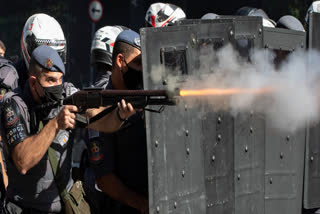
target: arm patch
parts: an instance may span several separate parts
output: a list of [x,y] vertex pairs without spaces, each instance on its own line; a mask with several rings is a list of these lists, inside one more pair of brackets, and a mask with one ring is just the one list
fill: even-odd
[[1,129],[4,142],[8,145],[9,152],[18,144],[28,137],[27,130],[24,118],[23,117],[20,112],[19,108],[16,102],[12,99],[8,99],[3,105],[1,111]]
[[115,143],[112,136],[107,134],[105,135],[100,135],[100,132],[99,134],[100,136],[89,139],[89,141],[87,145],[88,147],[88,152],[89,166],[94,169],[95,172],[97,177],[101,177],[115,170],[115,166],[116,162],[115,157]]

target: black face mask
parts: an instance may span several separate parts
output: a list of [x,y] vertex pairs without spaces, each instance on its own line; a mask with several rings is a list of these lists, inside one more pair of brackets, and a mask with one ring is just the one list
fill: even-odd
[[42,97],[40,97],[43,104],[46,103],[53,102],[57,102],[63,99],[63,86],[62,84],[54,86],[47,87],[43,87],[38,80],[39,83],[43,90],[44,94]]
[[143,89],[143,82],[142,71],[139,71],[128,66],[128,65],[124,59],[124,61],[128,69],[123,75],[124,82],[127,88],[127,89],[132,90],[136,90]]

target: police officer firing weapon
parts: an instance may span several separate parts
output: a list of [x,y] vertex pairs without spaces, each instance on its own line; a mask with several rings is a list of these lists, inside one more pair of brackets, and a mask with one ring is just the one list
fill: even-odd
[[[65,73],[65,68],[62,59],[55,50],[48,46],[43,45],[36,48],[33,52],[31,56],[29,68],[29,77],[23,94],[19,94],[15,92],[10,92],[6,93],[2,100],[1,117],[1,131],[3,140],[8,151],[7,165],[8,171],[8,175],[10,182],[7,189],[7,199],[5,211],[9,213],[58,213],[65,213],[66,206],[66,194],[73,186],[73,181],[71,177],[72,143],[68,142],[69,136],[69,129],[75,128],[77,107],[71,105],[52,107],[46,107],[46,104],[63,98],[71,95],[70,83],[63,83],[63,77]],[[120,128],[123,122],[119,120],[118,116],[125,119],[136,112],[131,105],[122,100],[117,109],[88,126],[90,128],[106,132],[113,132]],[[92,117],[101,111],[101,109],[90,109],[86,112],[88,117]],[[54,161],[59,166],[54,166]]]
[[[120,26],[104,26],[96,31],[95,35],[92,41],[91,50],[91,61],[94,68],[96,79],[95,87],[104,88],[108,82],[111,74],[112,64],[112,54],[115,41],[120,32],[127,28]],[[105,209],[110,210],[109,197],[104,193],[100,190],[96,188],[96,173],[102,172],[102,168],[99,168],[98,166],[102,159],[99,155],[99,151],[103,148],[103,145],[100,146],[100,144],[96,136],[89,135],[89,138],[86,142],[88,148],[87,152],[82,155],[83,158],[81,162],[83,166],[79,167],[84,171],[84,187],[87,194],[91,197],[88,197],[91,207],[94,211],[94,213],[105,213]],[[89,133],[96,131],[89,129]],[[92,155],[88,159],[88,153]],[[98,135],[103,135],[103,133],[98,133]],[[94,151],[99,150],[98,153]]]

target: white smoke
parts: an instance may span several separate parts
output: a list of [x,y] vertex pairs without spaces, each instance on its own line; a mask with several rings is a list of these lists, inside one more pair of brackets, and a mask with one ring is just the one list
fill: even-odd
[[320,83],[320,68],[317,63],[320,63],[320,57],[319,53],[312,51],[307,52],[301,51],[296,51],[290,54],[281,64],[276,70],[273,59],[277,56],[274,52],[265,50],[256,50],[251,53],[250,58],[250,62],[246,59],[240,57],[237,52],[230,46],[226,46],[213,54],[204,50],[200,57],[200,67],[199,71],[193,72],[198,75],[188,77],[182,85],[179,81],[179,77],[165,73],[164,69],[154,68],[152,70],[151,76],[154,82],[158,82],[166,76],[169,91],[175,88],[186,89],[198,89],[215,88],[219,89],[242,88],[256,89],[263,88],[271,88],[275,89],[272,93],[258,94],[242,94],[227,96],[219,96],[193,97],[185,98],[190,105],[197,105],[204,102],[210,104],[214,111],[229,111],[235,116],[240,113],[254,111],[265,115],[274,127],[286,131],[294,131],[305,126],[307,122],[314,123],[320,120]]

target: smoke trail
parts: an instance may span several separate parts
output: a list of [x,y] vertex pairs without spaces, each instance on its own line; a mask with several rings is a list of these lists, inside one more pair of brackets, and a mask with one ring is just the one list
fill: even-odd
[[320,57],[319,53],[312,51],[307,52],[299,51],[290,54],[276,70],[274,64],[274,60],[277,56],[275,52],[264,50],[255,50],[250,55],[250,63],[245,59],[239,56],[237,52],[229,45],[221,49],[217,52],[208,54],[206,50],[200,57],[200,68],[196,75],[188,77],[187,81],[181,85],[178,81],[178,76],[173,76],[158,68],[154,68],[151,77],[157,83],[163,76],[167,76],[169,89],[173,89],[177,87],[185,89],[192,89],[215,88],[219,89],[238,88],[261,88],[270,87],[275,89],[271,94],[240,94],[222,97],[220,96],[194,97],[186,99],[189,104],[194,106],[204,102],[209,104],[214,111],[230,111],[235,116],[242,112],[254,111],[264,114],[271,122],[274,127],[286,131],[294,131],[305,126],[306,122],[314,123],[320,120],[320,105],[319,101],[320,95],[319,91],[320,87],[319,69],[317,65],[320,61]]

